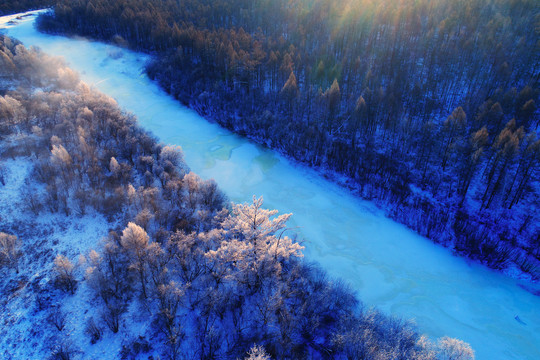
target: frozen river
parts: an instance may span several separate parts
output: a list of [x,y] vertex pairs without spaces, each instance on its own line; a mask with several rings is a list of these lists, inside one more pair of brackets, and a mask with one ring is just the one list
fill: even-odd
[[[71,67],[79,72],[84,81],[116,99],[122,108],[136,115],[141,125],[158,136],[161,141],[182,146],[186,161],[193,171],[205,178],[214,178],[232,201],[240,202],[250,201],[253,194],[264,196],[266,207],[294,213],[292,226],[297,226],[300,239],[305,239],[306,259],[318,261],[332,275],[347,280],[366,304],[401,317],[415,319],[420,331],[434,338],[446,335],[471,343],[479,359],[540,359],[540,297],[535,297],[518,286],[517,281],[452,255],[450,251],[440,247],[386,217],[370,203],[363,201],[309,169],[291,162],[272,151],[262,148],[207,121],[175,101],[141,72],[148,56],[96,42],[40,34],[33,28],[33,17],[29,17],[14,26],[8,25],[6,20],[0,21],[0,27],[7,26],[7,34],[18,39],[28,46],[39,46],[47,54],[63,56]],[[516,315],[523,323],[517,322]]]

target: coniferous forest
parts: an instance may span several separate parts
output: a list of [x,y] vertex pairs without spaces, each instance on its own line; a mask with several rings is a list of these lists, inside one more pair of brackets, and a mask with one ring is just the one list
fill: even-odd
[[540,158],[539,119],[540,39],[540,3],[535,0],[463,0],[374,2],[365,0],[330,1],[320,0],[234,0],[230,1],[190,0],[185,1],[101,0],[58,1],[54,11],[39,18],[39,28],[46,32],[76,34],[104,40],[155,54],[153,61],[147,65],[147,72],[170,94],[211,120],[330,175],[346,175],[345,185],[388,210],[388,215],[429,238],[494,268],[503,269],[512,264],[538,279],[540,266],[539,171]]
[[[123,359],[147,358],[150,353],[170,359],[271,359],[331,358],[350,359],[473,359],[473,351],[461,341],[443,336],[436,344],[419,334],[412,324],[365,308],[346,285],[330,278],[317,266],[302,259],[303,246],[282,232],[291,215],[265,209],[261,197],[245,204],[229,204],[213,180],[203,180],[189,170],[179,148],[159,144],[153,136],[139,127],[134,117],[121,111],[114,100],[90,88],[59,59],[50,57],[35,49],[28,49],[13,39],[0,35],[0,165],[1,186],[12,187],[13,176],[22,166],[28,173],[19,188],[11,190],[13,199],[22,198],[15,217],[3,212],[0,228],[0,269],[14,269],[0,280],[2,325],[0,335],[4,359],[15,359],[24,343],[32,343],[35,356],[49,351],[51,359],[85,358],[90,346],[115,336],[127,337],[127,328],[139,326],[145,330],[144,335],[125,342],[119,355]],[[61,218],[70,222],[89,215],[105,218],[110,230],[97,249],[85,251],[76,259],[70,244],[65,253],[55,254],[59,242],[50,240],[65,229]],[[33,321],[32,328],[19,334],[14,330],[23,307]],[[82,332],[84,328],[84,348],[74,340]],[[15,313],[10,312],[15,303],[21,306]]]

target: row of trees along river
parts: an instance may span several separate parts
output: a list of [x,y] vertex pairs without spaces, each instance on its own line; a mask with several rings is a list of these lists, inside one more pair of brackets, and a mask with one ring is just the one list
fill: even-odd
[[539,59],[539,4],[536,0],[410,1],[375,2],[359,0],[342,1],[225,1],[191,0],[186,1],[98,0],[60,1],[51,14],[40,17],[39,29],[50,32],[74,33],[112,41],[157,54],[146,70],[168,92],[203,115],[308,165],[345,175],[358,194],[388,208],[389,215],[427,237],[498,269],[513,263],[538,277],[540,240],[537,179],[540,160],[540,142],[537,138]]
[[[320,260],[331,273],[346,277],[370,304],[377,304],[386,310],[415,317],[423,330],[436,336],[450,332],[471,342],[479,354],[490,358],[502,354],[509,358],[527,358],[538,352],[536,324],[528,319],[537,318],[537,298],[522,290],[512,281],[480,267],[451,256],[444,250],[427,243],[421,238],[383,217],[372,215],[365,211],[365,204],[347,192],[318,177],[303,167],[296,167],[273,153],[256,147],[187,111],[156,89],[154,85],[139,73],[141,64],[148,57],[111,46],[62,37],[48,36],[37,33],[29,21],[9,30],[10,34],[21,39],[28,45],[39,45],[46,51],[64,56],[82,75],[84,79],[117,99],[121,106],[136,113],[142,124],[168,143],[182,144],[189,163],[197,167],[197,172],[207,178],[213,176],[233,199],[247,200],[253,194],[264,194],[270,205],[295,213],[295,223],[304,225],[299,231],[309,240],[309,258]],[[528,324],[524,325],[514,319],[516,314]]]

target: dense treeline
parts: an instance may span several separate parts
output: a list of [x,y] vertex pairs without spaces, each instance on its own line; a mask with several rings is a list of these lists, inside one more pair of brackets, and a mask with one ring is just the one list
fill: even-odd
[[[164,358],[235,359],[249,353],[251,359],[286,358],[398,359],[473,358],[471,348],[456,339],[442,338],[436,345],[419,335],[411,324],[365,309],[348,288],[340,282],[329,279],[321,269],[301,260],[303,247],[286,235],[286,223],[290,216],[262,208],[262,199],[254,198],[251,204],[229,204],[214,182],[202,180],[187,169],[179,149],[158,144],[155,138],[137,126],[135,118],[120,111],[113,100],[87,87],[60,60],[48,57],[37,50],[29,50],[0,34],[0,158],[26,156],[34,163],[32,175],[23,188],[27,210],[39,216],[48,212],[83,214],[93,208],[109,217],[116,226],[97,251],[91,251],[77,262],[63,255],[57,255],[52,269],[55,286],[74,296],[82,282],[91,289],[95,298],[91,305],[101,309],[83,325],[92,344],[101,340],[105,332],[122,333],[134,306],[144,313],[149,325],[146,336],[123,348],[121,358],[136,358],[151,349],[160,349]],[[51,296],[42,296],[36,310],[51,312],[46,318],[58,334],[59,343],[52,351],[51,359],[75,359],[83,350],[62,339],[70,337],[63,333],[69,315],[50,305]],[[0,232],[0,264],[15,268],[20,254],[17,235]]]
[[5,15],[13,14],[30,10],[47,8],[55,4],[57,0],[3,0],[0,4],[0,16]]
[[410,1],[375,2],[359,0],[341,2],[317,1],[259,1],[159,0],[150,2],[139,0],[81,0],[60,2],[53,13],[40,19],[40,29],[47,31],[76,33],[113,41],[158,54],[146,70],[172,95],[219,123],[312,166],[346,174],[360,194],[390,208],[390,215],[426,236],[499,269],[513,262],[535,275],[540,257],[539,189],[540,141],[537,136],[540,65],[540,5],[536,0]]

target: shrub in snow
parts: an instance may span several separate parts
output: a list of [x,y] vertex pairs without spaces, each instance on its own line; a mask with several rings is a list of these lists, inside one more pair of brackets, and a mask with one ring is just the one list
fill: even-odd
[[49,358],[51,360],[70,360],[75,358],[75,357],[80,351],[75,348],[73,344],[66,340],[63,340],[52,349],[51,354]]
[[91,317],[87,322],[85,329],[85,332],[90,338],[91,343],[94,344],[101,339],[102,333],[102,328],[98,325],[95,322],[93,317]]
[[125,305],[122,300],[113,299],[105,304],[105,308],[101,313],[101,317],[107,326],[113,333],[117,333],[119,331],[121,323],[121,316],[125,311]]
[[151,351],[152,347],[150,343],[146,338],[142,336],[138,336],[137,338],[133,338],[127,339],[123,342],[122,349],[120,352],[121,359],[132,360],[140,359],[145,357],[138,356],[143,353],[147,353]]
[[42,202],[38,193],[37,192],[36,188],[29,184],[25,183],[25,184],[21,190],[21,194],[25,201],[25,205],[27,209],[31,211],[34,215],[38,215],[41,210],[42,210],[43,206]]
[[49,316],[47,317],[47,321],[52,325],[59,331],[63,331],[64,328],[66,324],[66,314],[58,307],[52,307]]

